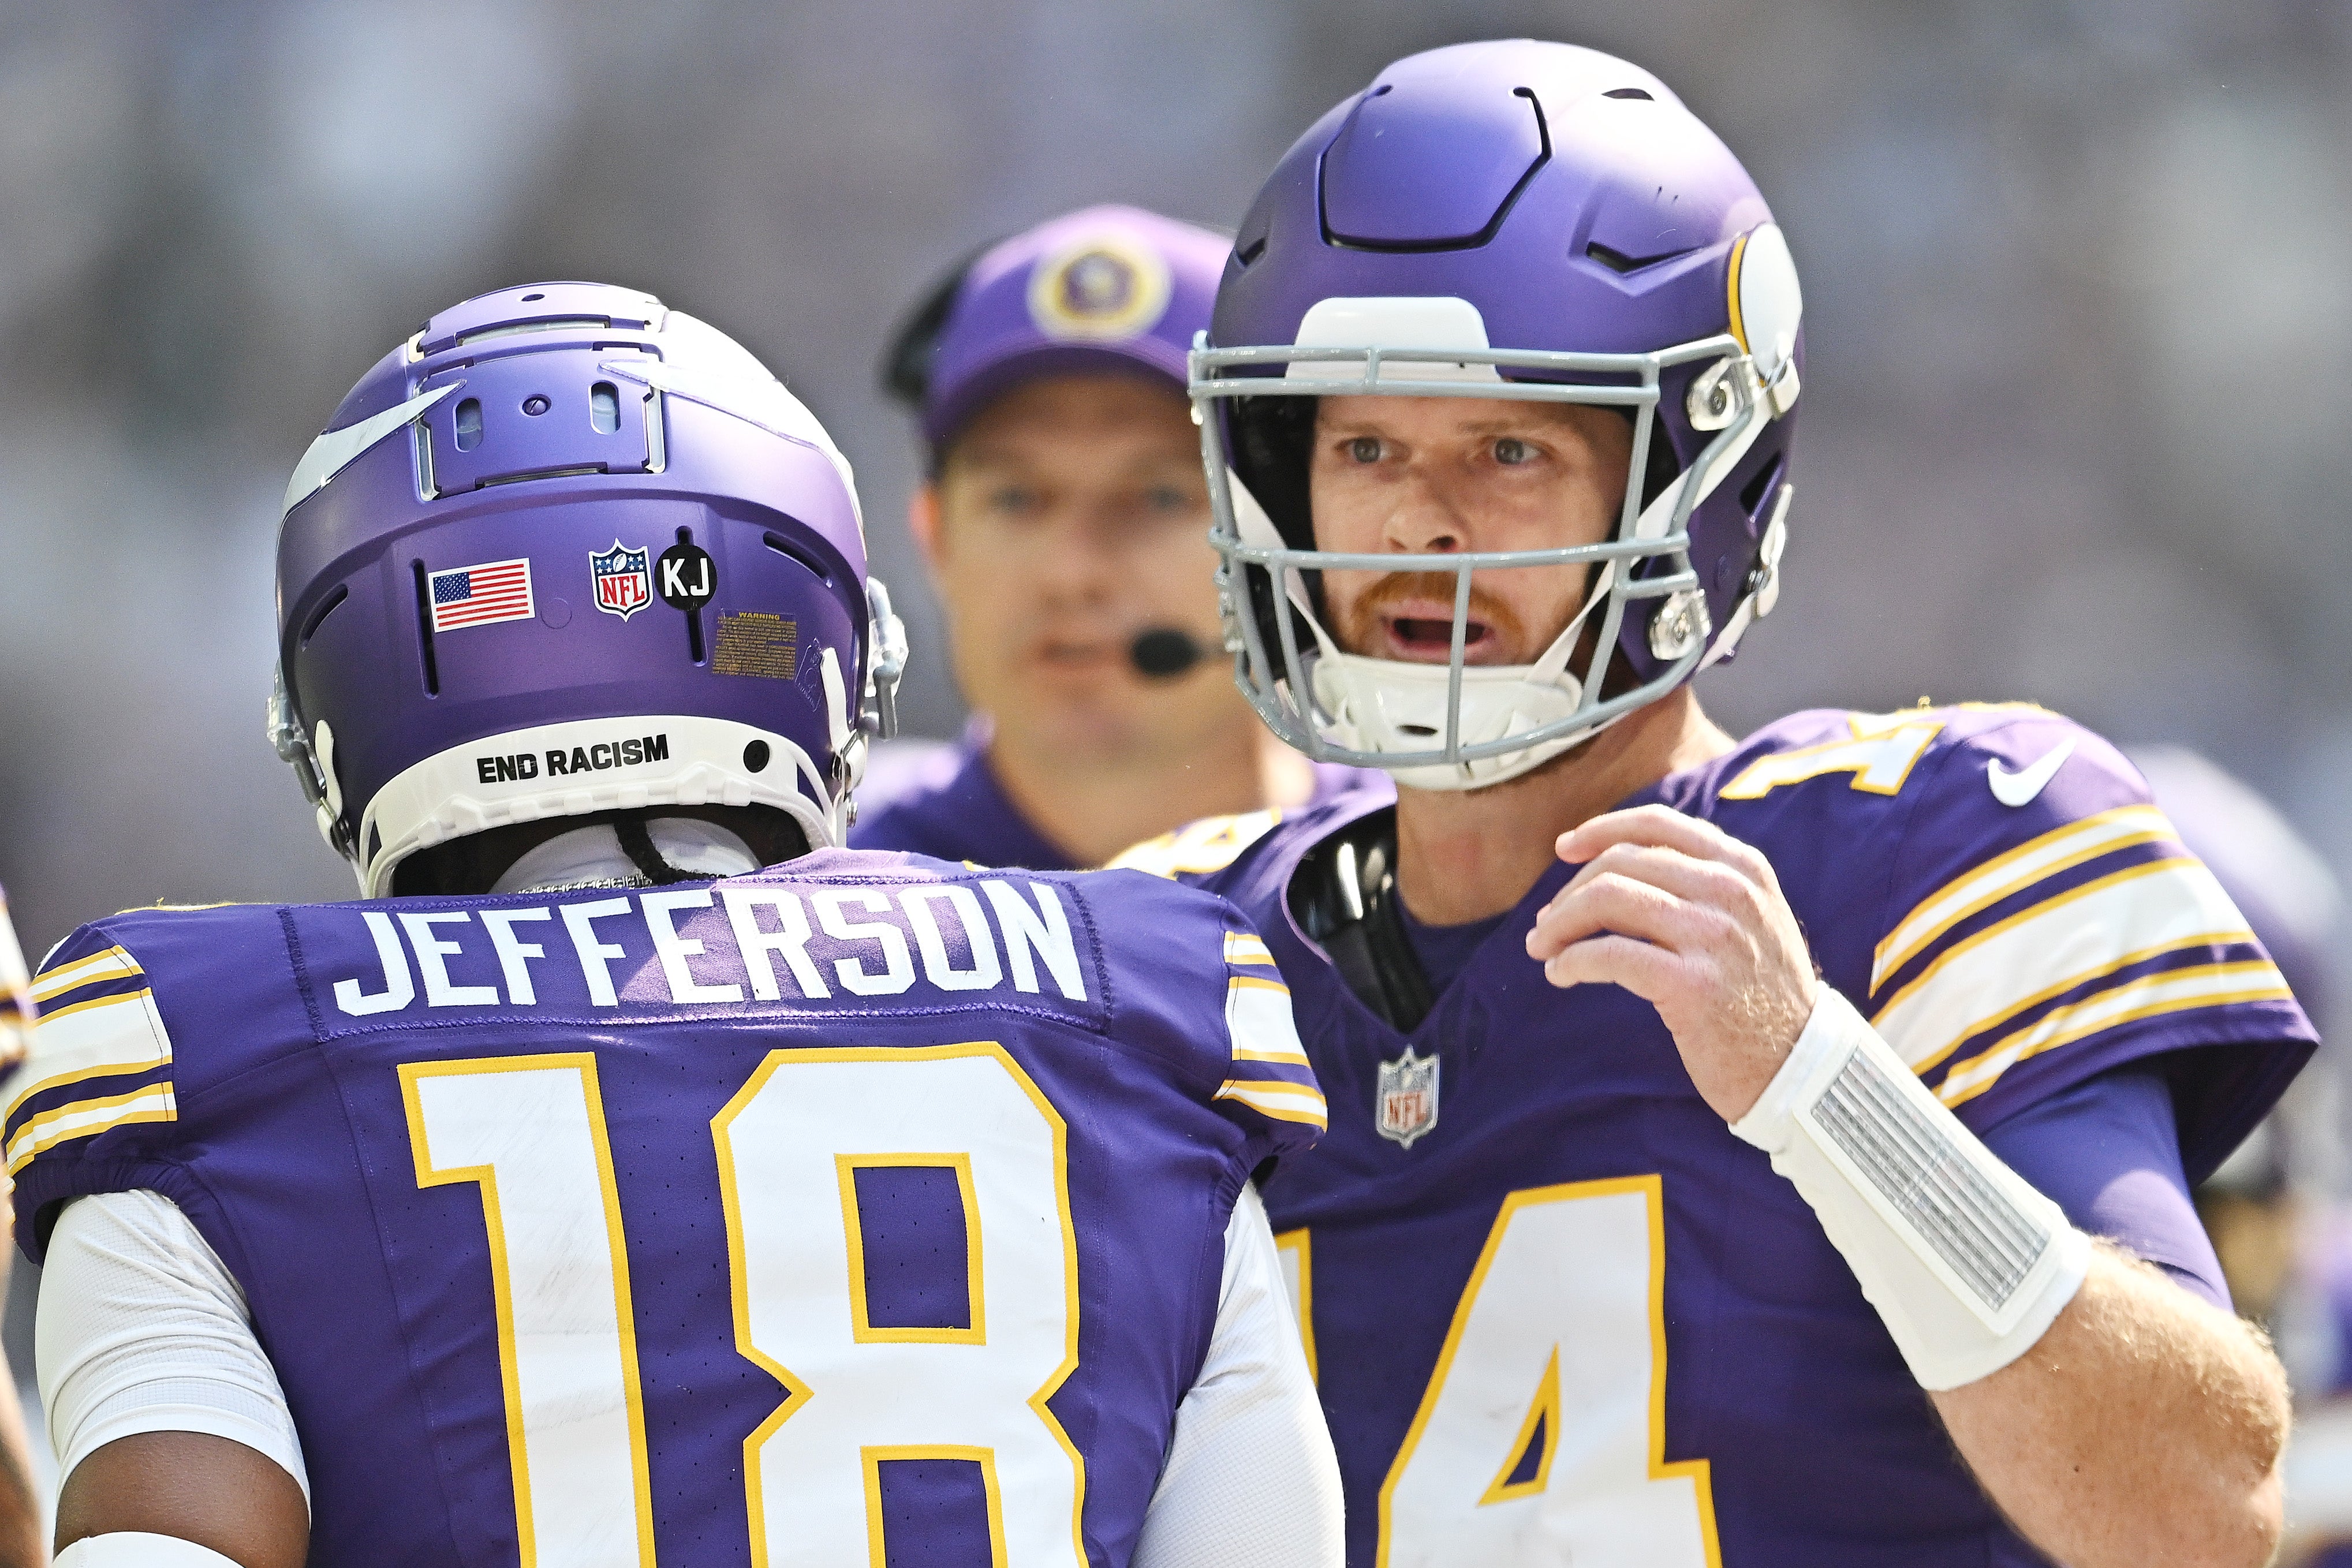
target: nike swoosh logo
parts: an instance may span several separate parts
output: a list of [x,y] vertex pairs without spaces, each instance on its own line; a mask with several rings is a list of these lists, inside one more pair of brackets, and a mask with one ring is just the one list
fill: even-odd
[[1997,758],[1988,761],[1987,778],[1993,795],[2002,804],[2012,808],[2025,806],[2036,798],[2074,752],[2077,742],[2071,736],[2020,772],[2010,773]]
[[339,471],[385,437],[421,416],[430,407],[465,384],[457,382],[434,389],[352,426],[321,433],[310,446],[289,479],[281,508],[281,518],[295,506],[325,486]]

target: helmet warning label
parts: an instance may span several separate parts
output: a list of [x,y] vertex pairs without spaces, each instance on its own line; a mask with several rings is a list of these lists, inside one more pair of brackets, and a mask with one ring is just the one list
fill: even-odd
[[771,613],[748,611],[730,614],[720,612],[711,655],[711,668],[717,674],[793,679],[797,669],[797,622]]

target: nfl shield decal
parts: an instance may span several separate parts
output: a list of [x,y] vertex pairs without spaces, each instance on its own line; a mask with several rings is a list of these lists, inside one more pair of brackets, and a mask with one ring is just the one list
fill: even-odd
[[652,602],[653,595],[647,548],[625,546],[616,539],[609,551],[591,553],[593,596],[597,609],[625,619]]
[[1400,1058],[1380,1064],[1377,1089],[1377,1130],[1381,1135],[1409,1149],[1412,1142],[1433,1128],[1439,1114],[1439,1058],[1418,1056],[1410,1045]]

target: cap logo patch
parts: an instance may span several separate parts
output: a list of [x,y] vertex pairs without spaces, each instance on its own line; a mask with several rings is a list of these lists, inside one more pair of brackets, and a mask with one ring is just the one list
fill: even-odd
[[1158,253],[1123,236],[1099,235],[1081,241],[1040,262],[1031,279],[1028,300],[1033,321],[1048,337],[1064,340],[1099,341],[1127,338],[1150,331],[1165,315],[1171,291],[1168,264]]
[[625,547],[616,539],[609,551],[590,553],[594,603],[601,612],[616,615],[625,620],[652,602],[653,595],[647,547]]

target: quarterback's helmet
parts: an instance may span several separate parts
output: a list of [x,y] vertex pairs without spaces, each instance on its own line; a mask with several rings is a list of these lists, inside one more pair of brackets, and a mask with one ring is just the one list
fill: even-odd
[[363,375],[299,464],[286,491],[278,551],[278,677],[271,705],[271,737],[316,805],[321,834],[355,866],[364,896],[391,894],[402,862],[443,841],[509,823],[667,805],[768,807],[793,818],[813,847],[838,844],[868,734],[887,721],[905,643],[880,583],[870,581],[850,468],[817,421],[751,355],[722,333],[635,290],[572,281],[486,293],[437,315]]
[[[1324,117],[1286,155],[1244,219],[1192,377],[1215,510],[1228,640],[1241,687],[1276,733],[1316,757],[1386,769],[1416,788],[1473,789],[1521,774],[1730,654],[1751,622],[1773,607],[1790,496],[1788,464],[1801,357],[1800,287],[1786,241],[1735,156],[1655,77],[1622,60],[1573,46],[1519,40],[1455,46],[1406,58]],[[1315,550],[1307,473],[1317,398],[1353,395],[1538,399],[1621,409],[1633,424],[1631,464],[1615,537],[1594,546],[1476,553],[1344,555]],[[1345,653],[1324,627],[1319,575],[1326,568],[1445,573],[1455,582],[1452,659],[1420,665]],[[1591,564],[1589,599],[1549,649],[1525,667],[1467,667],[1463,654],[1472,574],[1568,563]]]

